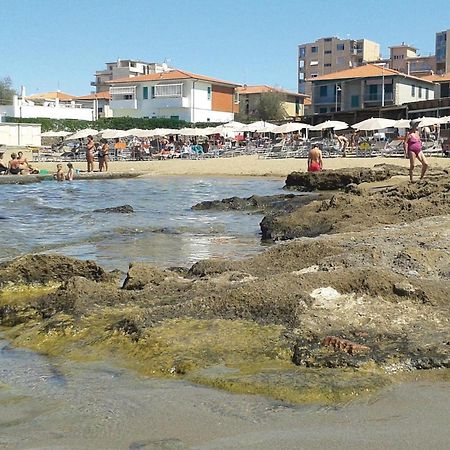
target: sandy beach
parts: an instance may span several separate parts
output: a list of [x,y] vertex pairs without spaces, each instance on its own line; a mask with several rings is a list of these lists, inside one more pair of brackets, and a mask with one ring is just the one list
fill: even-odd
[[[138,161],[114,161],[109,163],[109,172],[122,172],[137,171],[152,176],[252,176],[278,177],[283,178],[293,171],[306,171],[306,159],[287,158],[283,159],[262,159],[255,155],[239,156],[228,158],[215,158],[196,160],[182,160],[176,159],[172,160]],[[402,158],[392,158],[380,157],[366,158],[348,157],[346,158],[325,158],[324,163],[324,169],[333,169],[363,167],[371,168],[380,164],[393,164],[408,167],[409,161]],[[430,167],[450,168],[450,158],[428,157]],[[39,169],[45,169],[55,173],[57,162],[36,162],[32,165]],[[74,162],[74,169],[86,170],[86,162]],[[420,171],[420,163],[415,170]],[[95,163],[96,171],[99,165]]]

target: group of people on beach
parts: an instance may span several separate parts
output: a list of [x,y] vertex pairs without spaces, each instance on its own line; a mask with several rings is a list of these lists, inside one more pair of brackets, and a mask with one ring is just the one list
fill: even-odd
[[[411,121],[410,129],[404,139],[404,156],[409,159],[410,164],[409,169],[409,174],[410,182],[413,182],[413,173],[417,159],[422,164],[420,179],[423,179],[429,166],[426,158],[423,152],[420,129],[419,128],[419,120]],[[309,152],[307,163],[307,168],[308,172],[320,172],[323,168],[323,158],[322,151],[319,144],[314,144]],[[348,147],[348,140],[344,143],[343,150]],[[343,152],[343,156],[345,156],[345,152]]]
[[59,182],[64,181],[72,181],[74,178],[74,171],[73,164],[71,163],[67,163],[67,167],[68,169],[67,173],[64,172],[62,164],[57,164],[57,170],[55,174],[54,175],[54,179]]
[[108,172],[109,152],[109,145],[107,139],[102,138],[98,144],[95,143],[92,135],[87,136],[86,152],[87,172],[94,172],[94,160],[95,152],[97,152],[98,163],[100,172]]
[[39,173],[39,170],[33,168],[24,155],[20,150],[18,153],[12,153],[9,161],[6,165],[3,161],[3,152],[0,152],[0,174],[21,175],[31,174],[35,174]]

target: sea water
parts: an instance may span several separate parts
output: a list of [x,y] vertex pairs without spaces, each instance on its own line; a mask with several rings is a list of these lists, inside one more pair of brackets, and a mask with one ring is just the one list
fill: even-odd
[[[79,181],[59,183],[50,181],[34,184],[1,186],[0,223],[0,262],[27,253],[55,253],[82,259],[91,259],[108,269],[120,269],[126,271],[130,262],[142,261],[162,266],[189,266],[201,259],[218,257],[231,258],[241,258],[262,250],[259,225],[262,215],[242,212],[204,211],[192,211],[191,206],[201,201],[219,199],[234,196],[247,197],[253,194],[266,195],[282,193],[283,180],[239,178],[228,179],[220,178],[163,177],[159,178]],[[125,214],[94,212],[98,209],[107,208],[128,204],[133,207],[134,213]]]

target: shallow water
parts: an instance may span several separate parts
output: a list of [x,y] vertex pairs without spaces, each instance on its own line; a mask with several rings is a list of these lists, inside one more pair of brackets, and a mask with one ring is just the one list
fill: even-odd
[[[44,182],[26,185],[4,185],[0,187],[2,198],[0,209],[0,232],[3,237],[0,241],[0,261],[30,252],[52,252],[83,259],[93,259],[106,268],[126,270],[131,261],[144,261],[163,266],[188,266],[201,259],[214,257],[239,258],[262,250],[259,226],[262,215],[233,212],[191,211],[191,206],[201,201],[236,196],[247,197],[253,194],[266,195],[281,193],[283,184],[282,180],[238,178],[231,179],[215,178],[165,177],[161,178],[80,181],[69,183]],[[94,213],[95,209],[117,206],[129,203],[136,211],[132,214]]]

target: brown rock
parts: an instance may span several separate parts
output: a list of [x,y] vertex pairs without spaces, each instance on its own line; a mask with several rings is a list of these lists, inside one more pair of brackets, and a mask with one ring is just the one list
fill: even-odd
[[336,350],[342,351],[352,355],[356,353],[363,352],[370,350],[371,349],[367,346],[334,336],[326,336],[322,342],[323,346],[331,347]]

